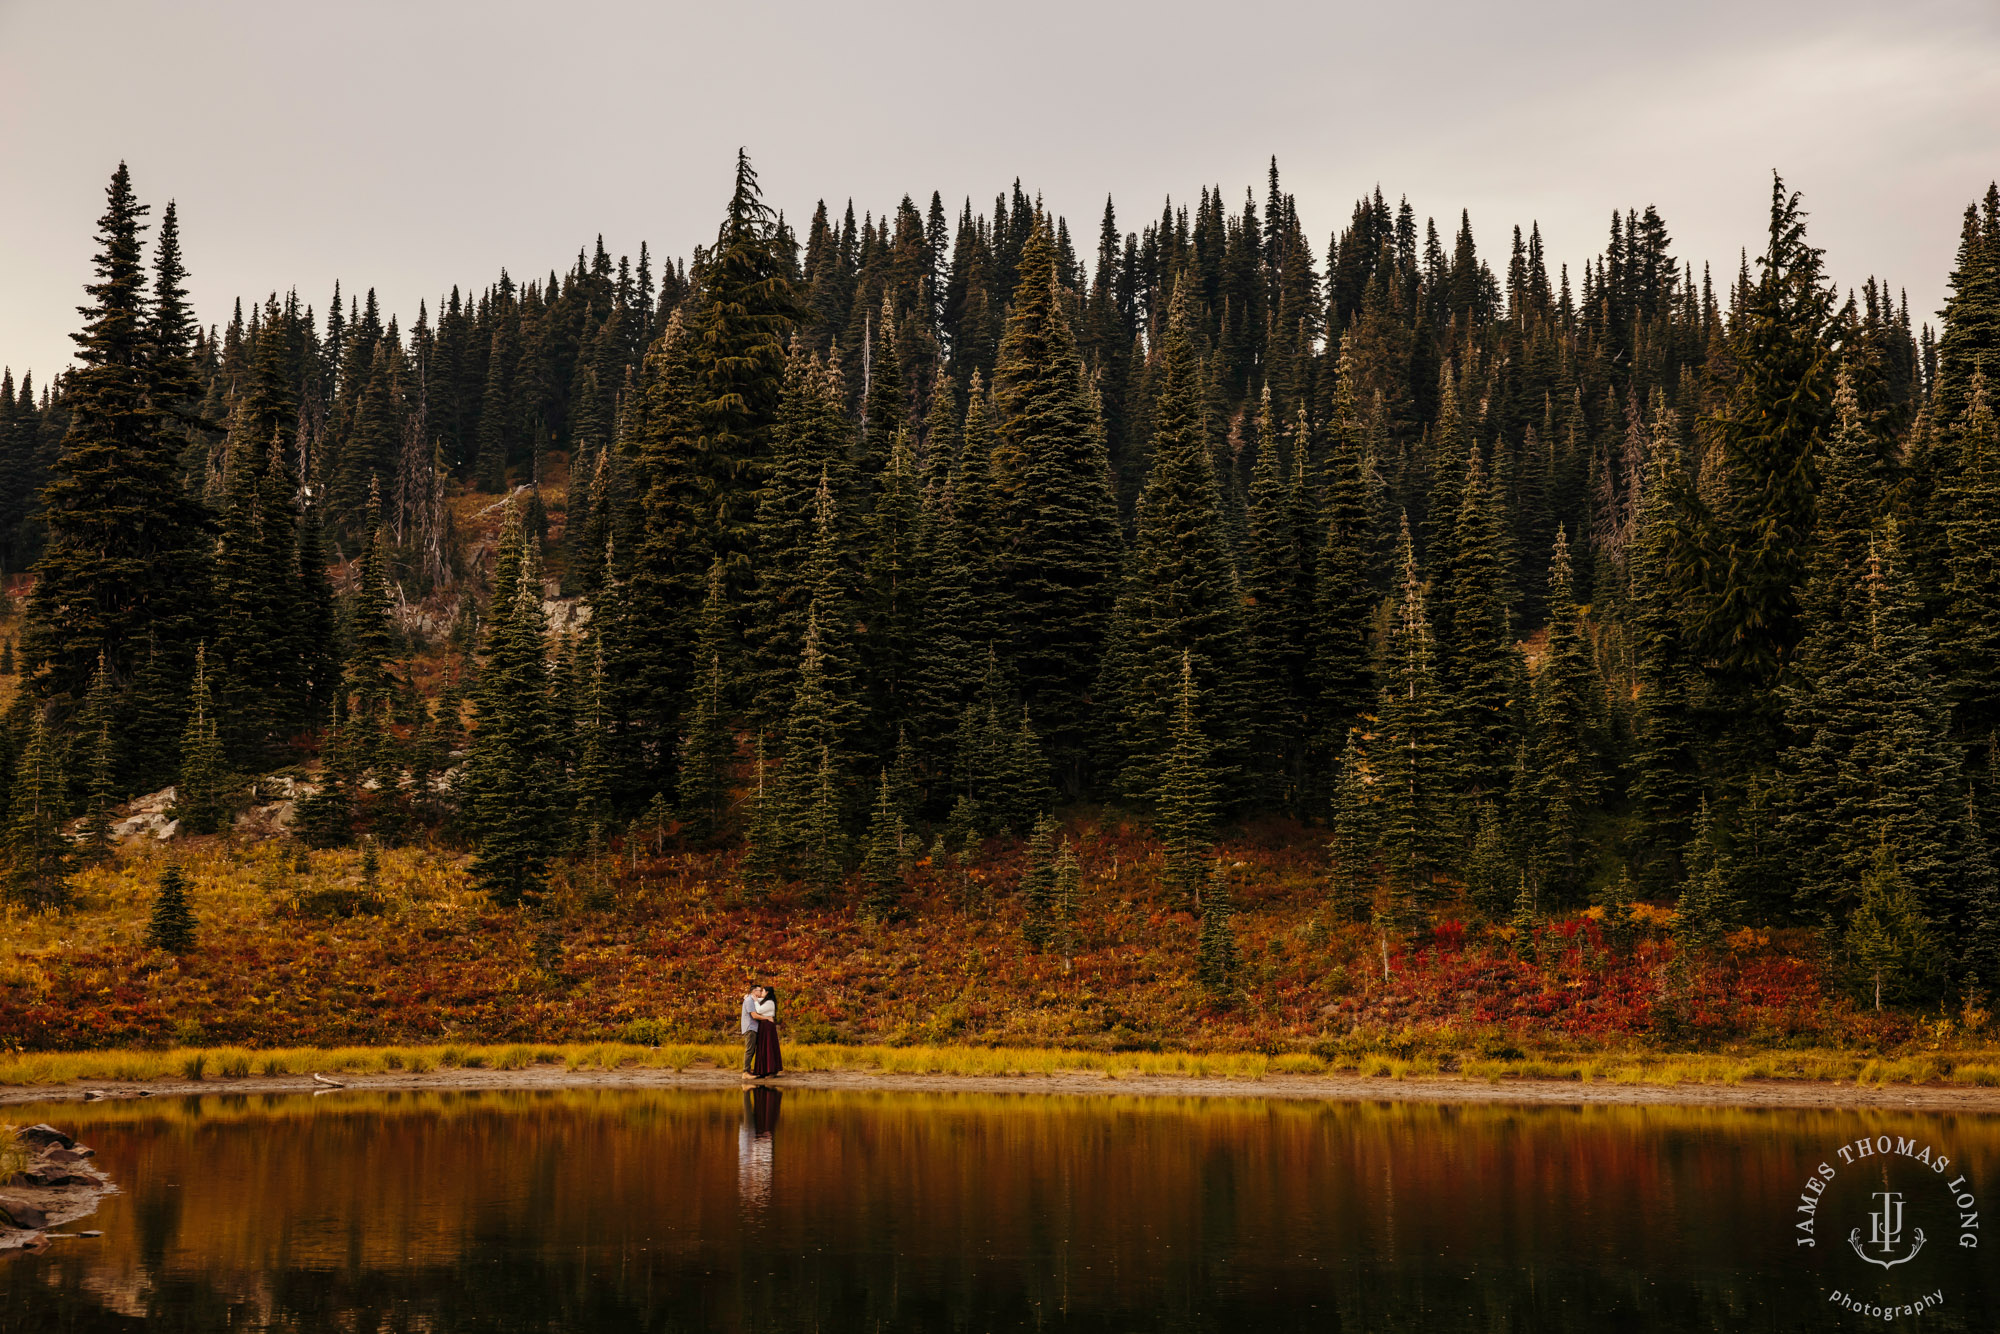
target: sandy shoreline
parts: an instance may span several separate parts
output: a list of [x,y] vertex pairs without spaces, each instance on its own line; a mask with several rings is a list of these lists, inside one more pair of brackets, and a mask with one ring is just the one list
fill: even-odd
[[[995,1076],[824,1071],[788,1074],[768,1082],[778,1088],[812,1090],[1010,1093],[1028,1095],[1104,1095],[1548,1105],[1669,1105],[2000,1113],[2000,1088],[1895,1085],[1877,1086],[1805,1081],[1746,1081],[1736,1084],[1651,1084],[1524,1079],[1392,1078],[1345,1075],[1269,1076],[1260,1079],[1140,1075],[1108,1076],[1077,1071],[1050,1075]],[[744,1085],[736,1071],[710,1069],[668,1070],[632,1067],[606,1071],[532,1067],[517,1070],[463,1069],[338,1075],[348,1091],[628,1089],[675,1088],[713,1090]],[[221,1094],[317,1093],[310,1076],[286,1075],[198,1081],[179,1079],[0,1088],[0,1105],[82,1101],[88,1089],[115,1099]]]

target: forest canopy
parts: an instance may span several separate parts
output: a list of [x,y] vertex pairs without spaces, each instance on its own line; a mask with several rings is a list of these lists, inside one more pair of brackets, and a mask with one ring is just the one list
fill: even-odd
[[553,867],[653,831],[883,918],[907,912],[898,867],[919,851],[1007,833],[1027,839],[1044,941],[1060,878],[1050,811],[1110,803],[1152,822],[1174,892],[1205,916],[1203,969],[1228,972],[1227,900],[1208,870],[1219,831],[1248,819],[1281,818],[1324,864],[1332,909],[1392,936],[1452,910],[1500,919],[1641,896],[1678,899],[1689,942],[1744,922],[1809,925],[1931,990],[2000,977],[2000,427],[2000,189],[1970,204],[1936,333],[1877,279],[1843,292],[1827,276],[1799,196],[1773,177],[1767,231],[1721,281],[1681,257],[1654,207],[1612,210],[1605,249],[1570,271],[1528,224],[1482,254],[1466,214],[1446,230],[1374,190],[1316,247],[1273,161],[1262,195],[1207,188],[1129,231],[1108,198],[1092,246],[1015,185],[982,211],[907,196],[879,217],[821,203],[801,229],[773,211],[746,156],[712,244],[683,259],[585,248],[564,269],[448,294],[402,318],[336,286],[324,310],[274,292],[205,327],[189,305],[174,206],[153,217],[122,164],[109,183],[74,368],[44,384],[0,374],[0,564],[23,603],[5,664],[20,675],[0,746],[10,892],[21,905],[60,910],[77,860],[104,853],[118,804],[171,783],[184,834],[225,829],[261,774],[299,773],[298,837],[321,845],[462,839],[496,903],[535,905]]

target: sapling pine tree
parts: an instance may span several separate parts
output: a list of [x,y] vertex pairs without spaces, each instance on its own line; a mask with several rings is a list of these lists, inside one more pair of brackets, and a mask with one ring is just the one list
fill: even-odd
[[84,823],[78,849],[81,855],[95,861],[101,861],[110,855],[112,847],[110,812],[116,801],[114,770],[116,750],[112,732],[112,695],[103,659],[101,654],[84,705],[81,721],[81,740],[85,749],[86,806]]
[[1051,815],[1043,814],[1037,820],[1026,848],[1018,891],[1024,904],[1023,939],[1030,949],[1038,951],[1048,946],[1052,932],[1051,907],[1054,884],[1053,843],[1056,826]]
[[1503,824],[1496,804],[1490,800],[1478,803],[1473,843],[1465,868],[1465,878],[1468,894],[1474,906],[1491,918],[1497,919],[1508,906],[1515,878],[1513,860],[1508,854]]
[[1936,975],[1936,947],[1910,881],[1902,873],[1887,838],[1880,840],[1874,861],[1862,882],[1860,902],[1850,918],[1843,938],[1852,974],[1865,995],[1871,995],[1874,1009],[1882,1010],[1885,997],[1896,1000],[1919,991]]
[[329,706],[330,721],[321,741],[321,770],[317,790],[300,797],[296,807],[296,826],[299,838],[313,847],[330,848],[345,845],[351,837],[354,816],[353,789],[359,784],[351,758],[352,748],[347,739],[347,727],[342,715],[340,698],[336,698]]
[[1051,945],[1063,955],[1065,973],[1071,971],[1075,955],[1079,947],[1079,923],[1081,888],[1081,869],[1076,852],[1069,839],[1065,837],[1056,859],[1050,907]]
[[60,828],[67,786],[61,767],[59,749],[47,728],[43,709],[30,709],[28,735],[17,762],[10,794],[12,811],[7,840],[9,891],[16,902],[34,911],[64,910],[71,901],[70,877],[74,858],[70,842]]
[[1232,994],[1237,968],[1237,952],[1232,922],[1233,907],[1227,871],[1218,857],[1209,868],[1207,887],[1202,897],[1197,974],[1203,986],[1219,1000]]
[[1615,953],[1624,954],[1630,951],[1636,932],[1637,924],[1633,911],[1635,891],[1627,868],[1621,866],[1618,878],[1603,885],[1595,896],[1595,906],[1601,911],[1601,930],[1607,946]]
[[818,762],[796,824],[797,864],[813,902],[822,906],[831,905],[839,895],[844,867],[845,841],[841,826],[840,803],[830,749],[822,744],[818,752]]
[[186,728],[183,733],[180,771],[176,789],[174,815],[188,833],[215,833],[228,814],[227,781],[207,675],[205,645],[198,645]]
[[773,793],[767,785],[767,762],[764,737],[760,731],[756,740],[754,764],[754,781],[741,868],[746,880],[759,881],[769,880],[776,868],[782,839],[778,823],[778,812]]
[[1535,937],[1540,919],[1535,891],[1527,873],[1519,874],[1510,922],[1513,934],[1511,943],[1515,953],[1523,959],[1533,959],[1535,951]]
[[731,737],[727,714],[724,653],[730,638],[723,561],[718,557],[710,567],[707,596],[700,619],[695,651],[695,672],[682,739],[680,782],[681,811],[692,832],[700,836],[712,835],[720,826],[728,792]]
[[1687,877],[1681,893],[1672,932],[1678,963],[1695,961],[1717,945],[1735,919],[1738,906],[1731,888],[1734,873],[1717,842],[1705,796],[1699,804],[1693,840],[1684,859]]
[[1362,921],[1368,914],[1371,899],[1370,874],[1375,840],[1365,762],[1356,731],[1349,732],[1341,754],[1339,776],[1335,790],[1329,851],[1331,858],[1331,906],[1338,915],[1350,921]]
[[904,869],[906,831],[903,818],[894,806],[889,776],[886,768],[882,773],[878,797],[867,835],[867,849],[862,868],[864,891],[863,910],[876,921],[888,921],[900,915],[905,884]]
[[1198,719],[1199,699],[1189,655],[1184,651],[1166,755],[1160,767],[1157,811],[1154,823],[1164,850],[1163,884],[1177,906],[1194,911],[1198,906],[1214,835],[1213,827],[1217,802],[1216,785],[1209,768],[1210,745]]
[[180,865],[171,863],[162,870],[146,936],[147,947],[178,955],[190,952],[195,944],[197,921],[188,900],[186,879]]

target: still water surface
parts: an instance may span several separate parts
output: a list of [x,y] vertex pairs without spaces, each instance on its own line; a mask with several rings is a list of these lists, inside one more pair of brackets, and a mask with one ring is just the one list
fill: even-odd
[[[771,1090],[675,1090],[235,1096],[7,1109],[6,1120],[50,1120],[90,1143],[123,1190],[87,1222],[103,1239],[58,1241],[47,1254],[0,1259],[0,1334],[119,1330],[458,1331],[1240,1330],[1395,1331],[1991,1330],[2000,1326],[1996,1257],[1959,1246],[1959,1215],[1936,1209],[1931,1175],[1904,1162],[1842,1164],[1836,1146],[1884,1134],[1934,1145],[1980,1191],[2000,1191],[2000,1120],[1981,1116],[1615,1107],[1570,1108]],[[1889,1268],[1859,1261],[1847,1236],[1869,1225],[1866,1187],[1907,1189],[1910,1226],[1930,1229],[1923,1253]],[[1813,1249],[1795,1244],[1800,1187],[1823,1161],[1841,1174]],[[1836,1290],[1878,1303],[1938,1291],[1942,1306],[1891,1326],[1827,1300]]]

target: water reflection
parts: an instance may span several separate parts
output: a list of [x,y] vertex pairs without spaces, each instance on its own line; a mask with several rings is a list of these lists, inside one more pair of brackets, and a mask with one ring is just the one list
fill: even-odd
[[783,1094],[780,1090],[764,1085],[743,1090],[743,1113],[738,1138],[738,1181],[739,1199],[746,1210],[760,1210],[769,1203],[772,1184],[773,1164],[773,1142]]
[[[1847,1327],[1858,1318],[1825,1305],[1840,1271],[1831,1245],[1802,1255],[1791,1233],[1800,1184],[1834,1147],[1863,1133],[1929,1137],[1984,1191],[2000,1191],[2000,1127],[1992,1118],[1686,1108],[1543,1108],[790,1091],[781,1176],[773,1155],[782,1093],[762,1086],[748,1090],[235,1097],[14,1109],[7,1117],[75,1127],[125,1188],[92,1222],[106,1237],[0,1262],[0,1334],[133,1329],[355,1331],[1225,1330],[1813,1330]],[[1993,1329],[1991,1268],[1939,1241],[1886,1281],[1945,1285],[1950,1300],[1919,1329]]]

